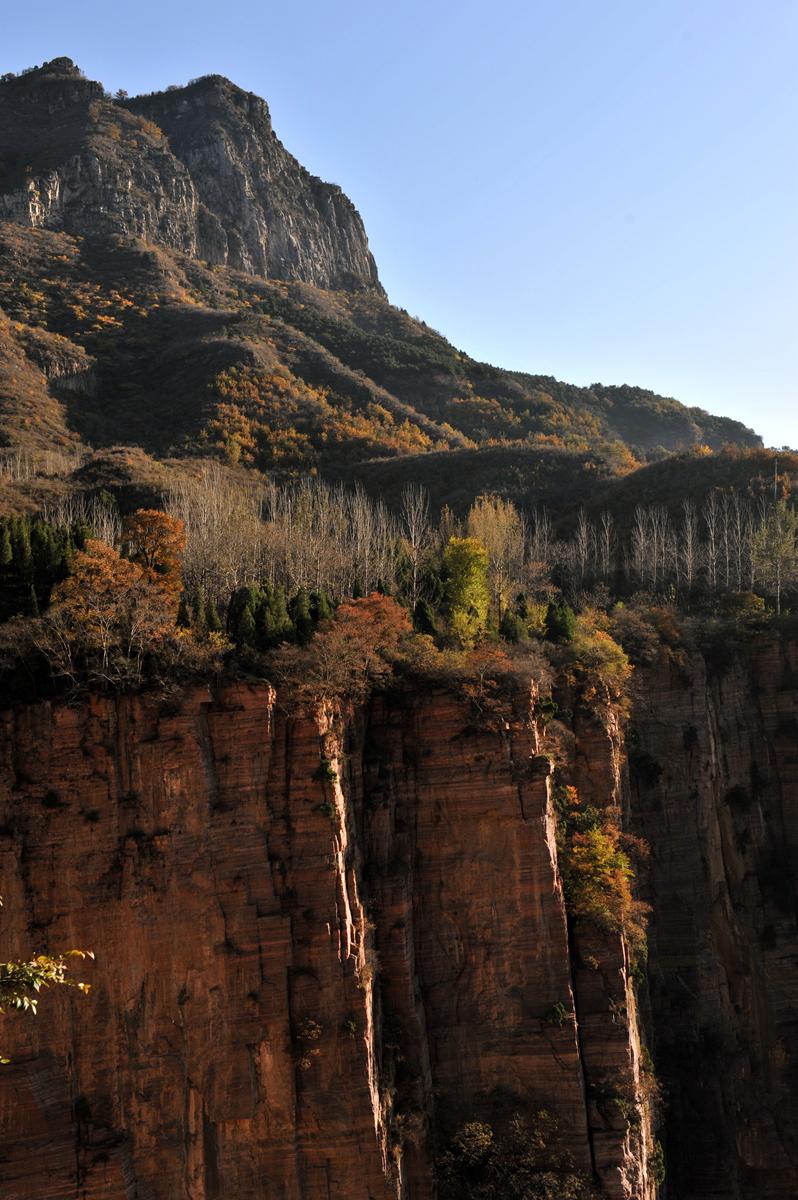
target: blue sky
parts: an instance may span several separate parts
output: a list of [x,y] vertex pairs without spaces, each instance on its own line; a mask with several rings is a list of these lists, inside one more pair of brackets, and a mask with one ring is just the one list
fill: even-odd
[[498,0],[436,0],[305,2],[174,0],[40,2],[4,15],[0,70],[16,70],[65,53],[110,89],[153,90],[215,70],[267,99],[280,140],[313,172],[340,184],[361,209],[388,296],[481,360],[578,382],[635,383],[750,423],[773,445],[798,444],[798,85],[798,3],[793,0]]

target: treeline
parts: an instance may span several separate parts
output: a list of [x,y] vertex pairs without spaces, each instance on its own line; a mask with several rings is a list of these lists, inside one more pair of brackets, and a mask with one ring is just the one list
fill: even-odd
[[[724,595],[753,591],[779,607],[798,582],[797,515],[787,499],[753,501],[738,491],[711,492],[701,505],[686,499],[675,517],[662,505],[637,506],[625,533],[608,510],[590,517],[582,510],[569,536],[557,536],[554,515],[543,508],[526,515],[511,502],[494,496],[479,497],[462,521],[446,508],[434,518],[424,488],[407,484],[395,511],[361,491],[307,477],[296,484],[257,486],[234,482],[213,462],[173,486],[164,500],[165,512],[186,529],[182,568],[185,594],[180,617],[267,647],[294,625],[303,628],[341,600],[377,592],[392,595],[410,610],[422,632],[442,632],[454,608],[471,612],[470,634],[487,627],[511,637],[541,630],[548,602],[561,598],[577,608],[597,589],[608,601],[646,591],[683,607],[717,604]],[[90,501],[70,499],[46,512],[55,540],[66,537],[61,565],[51,566],[50,551],[39,548],[39,565],[32,576],[24,547],[14,603],[29,594],[33,582],[40,607],[72,550],[88,534],[115,546],[121,539],[121,521],[109,496]],[[28,522],[31,545],[42,540],[43,521]],[[228,621],[231,598],[245,589],[259,589],[236,601]]]
[[[389,614],[384,625],[409,630],[411,653],[449,671],[457,657],[496,643],[531,646],[537,640],[567,649],[567,660],[620,695],[632,661],[648,661],[666,609],[691,606],[708,629],[716,609],[724,620],[729,606],[761,619],[766,597],[779,609],[798,581],[797,514],[784,498],[755,507],[737,493],[711,494],[701,508],[687,501],[676,521],[662,507],[637,508],[625,539],[607,512],[592,520],[581,512],[571,535],[559,538],[546,511],[527,517],[511,502],[494,496],[478,497],[462,521],[445,509],[434,520],[423,488],[406,486],[397,512],[359,492],[313,480],[258,489],[232,484],[210,465],[167,496],[164,510],[143,510],[122,519],[110,496],[65,500],[42,516],[0,518],[0,659],[16,672],[23,660],[32,674],[44,670],[71,686],[136,686],[171,673],[221,671],[233,659],[258,673],[281,661],[315,679],[323,647],[337,646],[326,658],[324,688],[347,674],[332,630],[357,629],[355,641],[372,638],[374,613]],[[616,599],[638,595],[640,605],[617,605]],[[353,658],[362,663],[362,645]]]
[[572,533],[565,537],[556,535],[555,515],[542,508],[527,515],[509,501],[490,496],[478,498],[462,521],[445,508],[434,520],[424,488],[407,484],[396,512],[362,492],[307,478],[296,484],[259,489],[233,484],[212,464],[172,489],[166,501],[167,512],[185,522],[187,541],[184,569],[189,588],[200,587],[220,605],[243,583],[265,581],[291,595],[300,590],[327,594],[334,600],[379,590],[395,596],[414,611],[420,602],[440,610],[446,595],[446,549],[452,537],[476,539],[488,554],[489,621],[497,630],[506,614],[561,593],[572,604],[600,584],[615,598],[645,590],[684,605],[734,592],[757,592],[780,608],[782,597],[798,582],[795,511],[786,499],[753,502],[739,491],[711,492],[701,505],[687,499],[675,519],[663,505],[637,506],[628,532],[623,533],[609,510],[590,517],[581,510]]
[[756,592],[773,601],[779,611],[783,594],[795,588],[798,577],[798,553],[796,549],[798,515],[785,498],[753,502],[737,491],[711,492],[700,506],[687,498],[675,520],[663,505],[636,506],[629,535],[620,539],[611,513],[603,512],[592,521],[581,511],[573,535],[566,541],[550,541],[547,536],[545,515],[536,530],[536,550],[563,587],[572,592],[602,582],[615,594],[634,589],[667,594],[672,600],[686,602],[697,597],[711,598],[726,593]]

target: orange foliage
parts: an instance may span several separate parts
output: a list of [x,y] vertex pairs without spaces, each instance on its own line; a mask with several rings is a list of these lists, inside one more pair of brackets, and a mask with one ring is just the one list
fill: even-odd
[[279,675],[300,701],[309,702],[330,699],[362,699],[371,687],[386,679],[392,672],[392,656],[402,642],[413,634],[407,611],[389,597],[374,593],[367,597],[340,604],[333,619],[323,623],[309,645],[305,647],[286,646],[277,651],[273,660]]
[[140,681],[145,654],[156,648],[174,629],[174,611],[165,601],[165,589],[150,569],[122,557],[104,542],[88,540],[84,551],[75,555],[71,573],[54,591],[51,605],[43,621],[39,647],[47,656],[57,674],[75,681],[84,677],[95,683],[114,684]]
[[185,524],[182,520],[171,517],[157,509],[139,510],[123,520],[122,543],[130,559],[145,568],[166,594],[174,596],[180,592],[182,585],[181,568],[186,542]]
[[213,416],[204,430],[204,437],[224,453],[231,462],[251,465],[295,468],[314,464],[322,453],[332,447],[343,448],[347,457],[371,456],[387,449],[400,453],[421,452],[432,445],[429,436],[406,419],[401,420],[373,399],[357,399],[333,392],[330,388],[312,386],[286,368],[275,357],[270,367],[233,367],[219,373],[209,386],[216,400]]

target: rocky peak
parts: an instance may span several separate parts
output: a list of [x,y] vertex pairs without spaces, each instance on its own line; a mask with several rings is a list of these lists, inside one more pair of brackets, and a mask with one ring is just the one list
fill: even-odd
[[87,80],[71,59],[62,57],[0,82],[0,217],[30,225],[85,235],[124,234],[257,275],[302,281],[326,288],[381,290],[361,218],[342,190],[311,175],[286,151],[274,133],[267,103],[219,75],[204,76],[185,86],[131,99],[112,99],[98,82]]
[[340,189],[311,175],[283,146],[274,133],[267,103],[218,74],[201,78],[184,87],[124,101],[125,108],[154,122],[163,131],[175,156],[189,169],[200,203],[198,242],[200,257],[233,266],[249,273],[303,281],[330,288],[379,288],[377,273],[359,213]]

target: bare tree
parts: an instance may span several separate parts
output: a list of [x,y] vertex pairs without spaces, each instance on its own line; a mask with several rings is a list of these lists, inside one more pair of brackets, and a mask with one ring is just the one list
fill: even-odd
[[600,578],[606,582],[610,582],[615,570],[615,560],[617,548],[617,539],[612,514],[605,509],[600,515],[596,541],[597,545],[597,568]]
[[693,590],[696,580],[700,555],[698,517],[695,504],[691,499],[685,499],[682,504],[682,522],[679,542],[678,559],[681,565],[681,583],[688,594]]
[[428,545],[430,536],[429,521],[429,498],[426,489],[421,485],[409,483],[402,490],[400,510],[400,527],[403,544],[410,568],[409,597],[412,608],[415,609],[419,596],[419,571],[423,555]]

